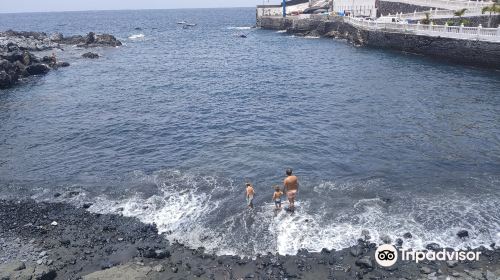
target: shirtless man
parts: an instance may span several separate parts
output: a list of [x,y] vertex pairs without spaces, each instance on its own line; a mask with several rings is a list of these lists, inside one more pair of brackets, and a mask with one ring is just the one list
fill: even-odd
[[246,196],[247,204],[248,208],[253,208],[253,201],[255,193],[255,191],[253,187],[250,183],[247,183],[246,186]]
[[293,211],[295,206],[294,205],[299,185],[297,176],[291,174],[293,173],[292,169],[287,169],[286,172],[287,178],[284,179],[284,191],[289,201],[290,205],[289,209]]

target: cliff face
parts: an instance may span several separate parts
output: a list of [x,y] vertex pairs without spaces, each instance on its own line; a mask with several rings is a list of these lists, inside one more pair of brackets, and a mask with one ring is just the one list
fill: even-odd
[[462,64],[468,64],[491,68],[500,69],[500,43],[471,40],[467,40],[426,36],[386,31],[369,31],[357,28],[343,21],[342,17],[332,17],[324,19],[312,19],[282,18],[275,17],[271,18],[262,18],[257,22],[262,29],[285,30],[289,33],[304,36],[319,36],[333,38],[346,39],[355,45],[390,49],[412,53],[423,54]]

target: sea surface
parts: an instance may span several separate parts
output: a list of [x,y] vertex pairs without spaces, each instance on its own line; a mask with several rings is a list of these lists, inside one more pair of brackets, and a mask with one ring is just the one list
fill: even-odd
[[[302,247],[314,252],[326,248],[341,249],[355,244],[362,230],[367,229],[376,243],[383,234],[395,239],[410,231],[414,238],[405,241],[404,246],[418,249],[431,242],[455,248],[486,246],[500,241],[500,72],[447,63],[433,58],[375,49],[355,47],[341,40],[294,37],[281,32],[254,29],[255,11],[251,8],[240,9],[153,10],[16,14],[0,14],[0,29],[7,29],[84,34],[90,31],[114,34],[125,44],[120,48],[94,50],[102,56],[97,61],[79,58],[85,50],[70,46],[56,53],[59,58],[71,62],[71,66],[27,81],[11,89],[0,91],[0,196],[75,203],[92,202],[91,212],[115,213],[123,206],[123,213],[157,225],[172,240],[178,240],[192,247],[202,246],[218,254],[253,255],[266,252],[294,254]],[[293,168],[300,180],[298,208],[294,214],[273,211],[272,186],[282,182],[287,167]],[[245,182],[253,182],[256,190],[255,210],[246,210],[244,191]],[[469,230],[471,238],[461,241],[455,234],[460,229]],[[197,23],[195,27],[184,29],[178,21]]]

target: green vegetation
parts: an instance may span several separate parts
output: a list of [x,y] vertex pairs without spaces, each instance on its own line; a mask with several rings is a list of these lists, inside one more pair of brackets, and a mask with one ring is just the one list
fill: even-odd
[[467,10],[467,8],[463,8],[463,9],[458,10],[454,12],[454,17],[458,17],[459,19],[459,25],[470,25],[470,20],[462,18]]
[[421,20],[421,23],[424,24],[431,24],[430,13],[425,13],[425,18]]
[[490,29],[492,20],[492,14],[500,13],[500,0],[495,0],[497,1],[494,1],[493,5],[484,7],[482,10],[482,14],[489,12],[488,26]]

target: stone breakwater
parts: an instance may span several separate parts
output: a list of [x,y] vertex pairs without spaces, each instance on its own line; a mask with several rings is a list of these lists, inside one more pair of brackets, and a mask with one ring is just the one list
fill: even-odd
[[[407,261],[401,261],[389,268],[380,267],[373,259],[377,245],[370,240],[369,232],[365,231],[361,233],[356,246],[339,251],[325,249],[317,253],[311,253],[306,250],[300,250],[296,256],[284,256],[272,254],[258,255],[253,258],[244,258],[236,256],[218,256],[205,252],[204,248],[191,249],[177,243],[169,243],[163,235],[159,235],[155,225],[141,223],[137,219],[125,217],[119,214],[97,214],[86,211],[93,205],[86,203],[78,207],[62,203],[40,203],[30,200],[15,201],[9,200],[0,200],[0,279],[176,279],[378,279],[472,279],[491,280],[500,278],[500,249],[493,244],[491,249],[479,248],[473,251],[481,252],[480,261],[423,261],[418,263]],[[408,233],[393,243],[397,247],[412,236]],[[429,244],[428,251],[443,250],[436,244]],[[75,192],[67,192],[60,197],[71,197]],[[469,238],[465,231],[457,232],[464,238]],[[390,239],[378,242],[392,243]]]
[[122,43],[113,36],[108,34],[96,34],[91,32],[84,36],[79,35],[66,37],[59,33],[48,35],[42,32],[18,32],[9,30],[5,32],[0,32],[0,89],[10,87],[16,84],[20,79],[36,75],[43,75],[47,73],[52,69],[69,66],[69,62],[59,62],[55,56],[48,56],[38,57],[36,54],[40,52],[55,49],[63,50],[63,46],[75,46],[79,48],[112,47],[122,46]]
[[301,36],[319,36],[329,38],[345,39],[357,46],[363,46],[389,49],[408,53],[423,54],[449,61],[454,63],[465,64],[500,69],[500,43],[471,40],[456,39],[412,34],[378,30],[379,31],[366,30],[352,26],[351,24],[344,22],[343,17],[331,17],[312,19],[300,19],[292,17],[285,18],[277,17],[263,17],[257,19],[257,26],[264,29],[279,30],[286,30],[288,34],[293,34]]

